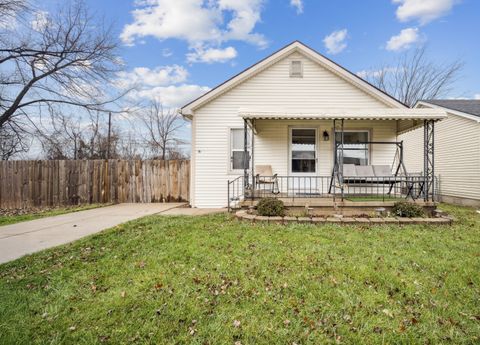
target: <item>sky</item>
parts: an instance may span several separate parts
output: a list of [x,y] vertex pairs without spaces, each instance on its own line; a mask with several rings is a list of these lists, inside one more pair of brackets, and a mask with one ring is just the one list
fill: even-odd
[[449,98],[480,98],[480,0],[218,0],[115,0],[87,0],[91,9],[114,22],[116,32],[121,40],[120,53],[126,64],[126,71],[121,77],[126,84],[134,83],[140,86],[134,97],[159,99],[168,106],[178,107],[201,94],[294,40],[301,41],[355,73],[364,74],[393,63],[400,54],[421,45],[427,45],[429,58],[439,63],[448,63],[460,59],[466,64]]
[[[91,10],[112,23],[120,44],[119,54],[125,64],[125,71],[118,75],[119,85],[137,87],[128,97],[140,101],[159,100],[166,107],[180,107],[241,71],[295,40],[301,41],[349,70],[362,76],[393,64],[402,54],[426,44],[428,58],[440,64],[461,60],[465,65],[448,98],[480,98],[480,0],[218,0],[85,0]],[[62,0],[43,0],[36,5],[45,12],[61,4]],[[182,131],[182,137],[188,140],[188,124]]]

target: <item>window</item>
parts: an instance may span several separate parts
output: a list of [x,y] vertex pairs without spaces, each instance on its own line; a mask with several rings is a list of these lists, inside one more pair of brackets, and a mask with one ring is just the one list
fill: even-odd
[[290,70],[290,77],[303,77],[303,68],[302,61],[294,60],[296,61],[291,61]]
[[[347,164],[364,165],[369,165],[369,144],[361,144],[369,141],[369,131],[353,131],[349,130],[344,132],[343,164]],[[337,142],[341,142],[341,133],[336,133],[337,138]],[[341,146],[338,146],[337,156],[339,160]]]
[[315,173],[316,169],[316,129],[291,129],[291,165],[292,173]]
[[231,157],[230,155],[231,164],[231,170],[244,170],[244,162],[246,165],[247,170],[250,165],[250,154],[251,140],[251,136],[249,131],[247,131],[247,156],[244,160],[244,128],[240,129],[231,129],[230,135]]

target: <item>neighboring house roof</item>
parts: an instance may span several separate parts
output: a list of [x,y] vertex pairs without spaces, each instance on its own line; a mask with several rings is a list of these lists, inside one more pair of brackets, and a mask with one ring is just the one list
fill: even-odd
[[441,108],[451,113],[471,119],[480,122],[480,100],[454,100],[447,99],[443,100],[422,100],[417,102],[415,108],[427,107],[434,108]]
[[236,75],[181,108],[182,115],[192,115],[194,110],[202,106],[208,102],[224,93],[283,58],[296,51],[304,54],[319,64],[326,69],[379,100],[390,107],[399,108],[408,108],[408,106],[369,83],[355,74],[346,69],[304,44],[298,41],[293,42]]

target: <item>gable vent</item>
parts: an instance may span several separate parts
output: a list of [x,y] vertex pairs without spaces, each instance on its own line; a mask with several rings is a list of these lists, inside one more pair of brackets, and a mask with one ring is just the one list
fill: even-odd
[[290,64],[290,77],[303,77],[303,66],[302,61],[298,60],[292,60]]

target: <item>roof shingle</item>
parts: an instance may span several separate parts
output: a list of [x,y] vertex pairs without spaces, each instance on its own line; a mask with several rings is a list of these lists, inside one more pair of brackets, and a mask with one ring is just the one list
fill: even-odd
[[477,116],[480,117],[480,100],[439,100],[433,99],[435,100],[423,100],[423,102],[428,103],[446,108]]

